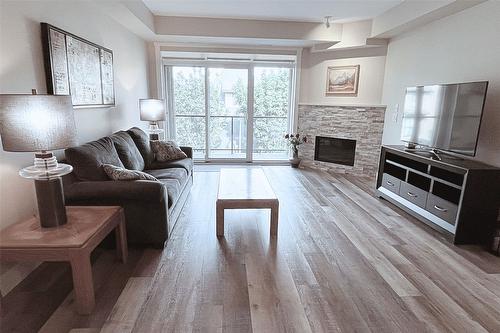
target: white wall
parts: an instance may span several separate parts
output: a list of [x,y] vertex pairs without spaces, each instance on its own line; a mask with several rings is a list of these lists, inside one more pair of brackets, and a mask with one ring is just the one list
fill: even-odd
[[[384,53],[379,50],[336,51],[312,53],[306,48],[302,54],[300,93],[299,103],[306,104],[335,105],[380,105],[381,101],[384,76],[385,58]],[[348,65],[360,65],[360,71],[358,91],[357,96],[350,97],[344,96],[326,96],[326,78],[328,66],[345,66]]]
[[[96,6],[84,1],[0,1],[0,93],[30,93],[32,88],[36,88],[40,94],[46,93],[46,89],[40,32],[40,22],[47,22],[112,50],[114,54],[115,93],[117,106],[112,108],[75,109],[75,115],[79,142],[82,143],[109,134],[118,129],[125,129],[135,125],[141,125],[137,109],[138,99],[148,97],[148,55],[145,41],[133,34],[101,12]],[[0,149],[0,228],[26,218],[35,212],[33,187],[32,182],[18,177],[18,170],[33,163],[33,155],[29,153],[7,153]]]
[[488,80],[489,85],[480,135],[476,159],[480,160],[493,165],[500,166],[500,40],[498,34],[500,30],[500,1],[491,0],[453,15],[434,22],[419,29],[393,39],[389,42],[387,57],[382,102],[388,106],[386,114],[383,142],[387,144],[400,144],[401,116],[396,123],[392,119],[395,104],[403,105],[405,88],[412,85]]

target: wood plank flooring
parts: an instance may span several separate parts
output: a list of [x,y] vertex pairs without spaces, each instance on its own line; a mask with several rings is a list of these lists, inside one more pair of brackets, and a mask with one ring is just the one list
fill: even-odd
[[[96,294],[96,310],[91,316],[80,316],[75,313],[68,268],[64,266],[42,264],[27,280],[3,297],[1,311],[1,331],[82,332],[157,332],[500,332],[500,259],[475,246],[455,247],[439,234],[383,200],[374,197],[373,181],[346,175],[335,175],[309,170],[298,170],[283,166],[267,166],[263,169],[280,201],[279,235],[277,239],[269,237],[269,210],[227,210],[225,217],[225,238],[215,237],[215,202],[219,174],[215,171],[197,171],[191,195],[167,246],[163,251],[147,249],[131,249],[129,263],[122,265],[115,261],[113,250],[100,250],[96,253],[93,266]],[[49,268],[58,273],[51,277]]]

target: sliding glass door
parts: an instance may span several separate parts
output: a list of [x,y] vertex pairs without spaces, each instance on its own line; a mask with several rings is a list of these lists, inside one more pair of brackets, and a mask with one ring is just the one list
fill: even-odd
[[254,67],[254,101],[253,124],[253,160],[273,160],[286,159],[288,155],[287,147],[283,135],[289,132],[290,123],[291,89],[292,69],[288,68],[270,67]]
[[268,65],[238,64],[231,63],[219,64],[209,64],[199,65],[166,65],[167,98],[170,116],[170,133],[174,135],[178,144],[192,146],[194,150],[194,158],[204,160],[238,160],[242,161],[261,160],[279,160],[288,158],[288,152],[283,136],[291,126],[291,104],[293,68]]
[[175,138],[179,145],[188,146],[193,147],[193,154],[195,159],[204,159],[206,155],[206,139],[207,135],[206,126],[205,73],[205,68],[201,67],[192,67],[176,66],[169,69],[169,77],[171,84],[171,98],[169,99],[170,105],[176,115],[173,122],[170,133],[175,133]]
[[247,160],[247,130],[248,108],[248,69],[242,68],[208,68],[208,96],[208,108],[209,112],[208,122],[209,126],[208,137],[208,145],[209,147],[207,159],[236,159]]

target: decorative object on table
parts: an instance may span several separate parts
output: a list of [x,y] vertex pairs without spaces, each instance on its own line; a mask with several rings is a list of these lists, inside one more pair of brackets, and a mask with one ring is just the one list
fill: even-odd
[[39,219],[42,227],[52,227],[65,224],[67,220],[63,193],[61,176],[68,174],[74,169],[70,165],[58,163],[56,158],[50,150],[62,149],[76,144],[75,136],[76,132],[73,110],[70,96],[42,95],[0,95],[0,134],[4,151],[15,152],[35,152],[34,165],[24,168],[19,171],[20,176],[30,179],[34,179],[38,206]]
[[307,142],[307,136],[303,135],[302,137],[299,133],[295,134],[285,134],[284,138],[286,139],[292,151],[293,155],[291,159],[290,160],[291,166],[294,168],[298,168],[299,165],[301,160],[298,155],[298,146],[302,144]]
[[103,164],[103,169],[110,179],[115,180],[145,180],[158,181],[158,179],[151,175],[145,172],[137,170],[130,170],[120,167],[109,164]]
[[113,52],[110,50],[46,23],[41,23],[42,37],[42,42],[46,75],[47,88],[48,94],[63,95],[71,95],[73,107],[107,107],[115,105],[113,69]]
[[164,100],[158,99],[140,99],[139,102],[140,116],[140,120],[145,121],[149,121],[149,126],[148,131],[150,136],[150,140],[159,140],[160,134],[165,132],[163,129],[159,128],[158,121],[166,121],[165,105]]
[[327,95],[350,95],[354,96],[357,95],[358,89],[359,77],[359,73],[360,65],[354,65],[352,66],[329,66],[327,69],[326,92]]
[[174,141],[154,141],[154,140],[150,142],[151,148],[155,155],[155,160],[161,162],[166,162],[186,158],[187,156]]

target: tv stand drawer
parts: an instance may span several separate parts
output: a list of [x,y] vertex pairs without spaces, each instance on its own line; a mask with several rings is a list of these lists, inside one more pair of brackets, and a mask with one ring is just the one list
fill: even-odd
[[386,173],[384,173],[382,178],[382,182],[381,186],[397,194],[399,194],[399,192],[401,180],[397,178]]
[[412,185],[405,182],[401,182],[399,194],[400,196],[409,201],[422,208],[425,208],[427,199],[428,192],[425,191],[417,187]]
[[426,210],[453,225],[455,225],[455,223],[458,207],[454,204],[439,197],[429,193],[426,206]]

